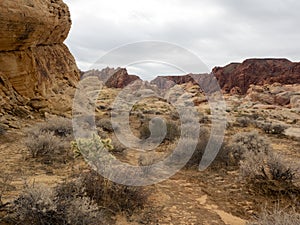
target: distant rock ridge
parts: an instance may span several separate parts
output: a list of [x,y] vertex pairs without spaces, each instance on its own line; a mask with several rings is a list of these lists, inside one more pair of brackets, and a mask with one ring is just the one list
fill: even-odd
[[[15,107],[18,102],[17,99],[22,99],[22,103],[32,107],[38,106],[37,111],[43,108],[52,108],[57,111],[67,109],[60,109],[62,101],[61,98],[67,98],[66,96],[70,94],[69,88],[74,88],[79,80],[79,72],[74,58],[65,44],[63,43],[67,36],[71,27],[70,13],[66,4],[61,0],[2,0],[0,3],[0,93],[0,106],[6,105],[10,105]],[[68,110],[70,111],[72,103],[68,99]],[[60,104],[56,104],[58,100]],[[0,111],[4,111],[3,107]],[[10,108],[9,113],[12,112]]]
[[[294,63],[286,59],[248,59],[241,63],[230,63],[229,65],[222,67],[216,67],[212,70],[212,74],[216,77],[222,90],[226,93],[237,94],[246,94],[251,85],[260,85],[277,83],[286,84],[300,84],[300,63]],[[195,75],[187,74],[189,75],[175,76],[159,76],[150,83],[157,85],[161,89],[167,89],[177,84],[183,84],[191,82],[191,83],[196,84],[194,78],[201,78],[201,74]]]
[[286,59],[248,59],[241,63],[232,63],[224,67],[215,67],[212,72],[218,80],[220,87],[227,93],[233,92],[234,93],[238,92],[241,94],[246,94],[251,85],[260,85],[277,83],[284,84],[300,84],[300,63],[294,63]]

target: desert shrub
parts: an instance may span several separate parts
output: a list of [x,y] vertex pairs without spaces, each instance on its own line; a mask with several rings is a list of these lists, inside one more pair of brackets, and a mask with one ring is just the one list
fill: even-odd
[[239,162],[243,157],[244,153],[248,152],[259,153],[261,152],[267,154],[271,149],[271,147],[267,141],[255,131],[251,131],[253,132],[240,133],[236,134],[229,143],[228,148],[227,146],[230,156],[231,160],[234,164],[238,164]]
[[62,155],[66,153],[65,146],[61,139],[54,135],[55,134],[51,132],[35,131],[37,132],[32,132],[28,133],[27,138],[26,136],[25,144],[33,158],[42,157],[50,159],[48,160],[54,159],[57,157],[61,157]]
[[296,225],[300,224],[300,214],[294,211],[287,212],[279,210],[275,210],[272,212],[264,211],[260,216],[253,221],[247,223],[247,225]]
[[165,139],[169,141],[173,141],[178,138],[179,138],[181,133],[180,129],[179,129],[177,124],[171,121],[169,121],[166,123],[167,129],[167,133]]
[[98,204],[99,207],[103,208],[115,213],[122,212],[130,216],[135,211],[143,208],[147,198],[147,192],[141,187],[127,186],[115,183],[101,176],[95,171],[89,171],[81,175],[81,182],[84,189],[88,197]]
[[96,121],[96,126],[102,128],[104,131],[109,132],[114,132],[114,129],[112,125],[111,120],[106,118],[103,118]]
[[124,153],[125,149],[126,151],[126,146],[123,145],[116,137],[112,137],[112,142],[113,150],[110,152],[113,154],[120,154]]
[[6,129],[5,127],[0,124],[0,136],[5,134],[7,130]]
[[[192,146],[196,146],[192,155],[188,161],[185,167],[186,168],[198,168],[204,154],[210,137],[210,133],[208,129],[204,128],[201,128],[200,131],[198,140],[197,138],[187,137],[182,137],[184,138],[179,147],[182,151],[178,152],[174,152],[172,156],[172,161],[175,163],[181,161],[182,159],[186,159],[187,161],[187,151],[184,151],[192,148]],[[218,168],[224,166],[228,166],[230,161],[229,158],[229,152],[227,147],[226,144],[222,144],[216,157],[212,163],[210,167],[211,168]],[[216,140],[210,140],[214,143],[211,144],[217,143]]]
[[70,225],[76,224],[85,225],[89,225],[108,224],[106,223],[104,218],[104,214],[99,208],[90,198],[86,197],[81,197],[83,198],[74,198],[70,203],[67,208],[66,213],[67,220]]
[[286,127],[286,126],[280,124],[266,123],[261,123],[258,125],[265,133],[270,134],[281,134],[285,131]]
[[27,136],[25,139],[25,144],[33,158],[43,157],[44,162],[47,162],[55,160],[61,160],[65,161],[69,157],[68,152],[69,141],[72,137],[72,125],[71,120],[67,119],[68,118],[57,117],[42,123],[39,123],[31,127],[26,130]]
[[256,153],[254,152],[245,152],[243,158],[240,163],[240,170],[242,177],[261,192],[265,194],[274,194],[278,193],[299,192],[298,188],[293,185],[293,182],[295,178],[295,170],[288,166],[283,160],[281,156],[275,153],[270,152],[267,154],[263,152]]
[[43,132],[53,132],[54,135],[60,137],[66,137],[72,135],[73,131],[72,122],[70,119],[62,117],[57,117],[55,118],[49,119],[49,120],[43,123],[37,124],[36,127],[33,127],[34,130],[39,130]]
[[235,124],[240,127],[248,127],[252,122],[252,120],[250,118],[244,116],[236,118]]
[[[16,188],[11,184],[12,182],[12,176],[6,173],[2,172],[0,175],[0,210],[3,207],[5,207],[5,205],[2,201],[2,196],[8,191],[14,190]],[[1,219],[0,221],[1,223]]]
[[89,225],[106,224],[103,218],[103,211],[89,198],[84,196],[83,190],[79,190],[77,186],[70,186],[65,183],[55,189],[52,189],[42,186],[31,187],[27,186],[23,192],[14,203],[14,207],[15,215],[13,215],[14,221],[19,224],[32,225],[50,225],[54,224],[61,225],[74,225],[72,224]]
[[141,154],[138,159],[138,164],[141,168],[143,172],[145,175],[149,175],[151,171],[151,165],[152,165],[161,160],[162,159],[153,153],[149,153],[147,154]]
[[[196,167],[200,166],[199,165],[205,150],[207,144],[209,139],[209,131],[205,128],[201,128],[198,140],[194,140],[187,138],[185,144],[186,145],[192,144],[194,145],[193,141],[197,141],[196,149],[195,150],[192,156],[186,165],[187,168]],[[189,148],[188,146],[183,146],[184,149]]]
[[[167,134],[166,132],[165,139],[163,140],[172,141],[173,141],[179,137],[180,137],[181,132],[176,123],[171,121],[167,121],[166,124]],[[143,123],[139,130],[140,132],[140,138],[142,139],[146,139],[150,137],[151,136],[151,132],[149,128],[149,119],[148,122]],[[156,134],[158,136],[163,135],[162,132],[158,132],[154,134],[154,139]],[[157,125],[157,126],[155,125],[157,129],[157,130],[161,131],[159,128],[160,124]]]
[[15,202],[15,207],[16,216],[21,224],[63,224],[63,220],[56,210],[56,205],[54,199],[54,195],[53,191],[49,188],[39,186],[41,187],[27,187]]

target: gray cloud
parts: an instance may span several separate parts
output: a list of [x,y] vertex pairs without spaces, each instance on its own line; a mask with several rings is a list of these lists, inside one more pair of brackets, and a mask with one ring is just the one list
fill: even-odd
[[[112,49],[124,44],[144,40],[158,40],[173,43],[188,49],[197,54],[209,68],[218,65],[224,65],[233,61],[241,61],[247,58],[260,57],[284,57],[295,61],[299,61],[300,43],[300,30],[297,25],[300,20],[300,2],[296,0],[245,0],[241,1],[231,0],[185,0],[145,1],[131,0],[125,1],[117,0],[107,1],[91,0],[87,1],[77,0],[65,0],[71,11],[73,23],[71,32],[66,42],[75,56],[81,69],[86,70],[103,55]],[[174,69],[148,63],[147,65],[132,66],[129,72],[137,73],[149,79],[150,73],[155,75],[162,74],[177,74],[181,71],[174,71]],[[181,57],[180,54],[170,52],[170,57]]]

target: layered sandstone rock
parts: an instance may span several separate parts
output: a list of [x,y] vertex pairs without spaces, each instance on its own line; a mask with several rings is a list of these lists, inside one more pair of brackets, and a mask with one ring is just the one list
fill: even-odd
[[295,84],[300,83],[300,63],[294,63],[286,59],[249,59],[241,63],[233,63],[228,65],[224,67],[216,67],[213,69],[213,73],[217,78],[222,89],[227,93],[239,91],[244,95],[252,84],[257,85],[272,84],[277,82],[283,84]]
[[[51,108],[52,103],[55,103],[58,95],[63,95],[68,92],[67,88],[74,88],[79,79],[79,73],[74,58],[67,48],[63,43],[69,32],[71,25],[70,14],[67,5],[61,0],[1,0],[0,5],[0,69],[2,80],[1,94],[2,100],[6,99],[6,104],[17,104],[11,99],[7,99],[10,96],[18,96],[24,100],[29,105],[33,107],[39,104],[29,104],[35,101],[44,103],[39,105]],[[3,87],[10,87],[8,92],[4,94]]]

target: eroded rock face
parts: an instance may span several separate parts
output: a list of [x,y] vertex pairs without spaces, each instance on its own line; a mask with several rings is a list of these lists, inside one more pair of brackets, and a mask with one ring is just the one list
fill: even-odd
[[186,75],[182,76],[159,76],[153,80],[152,79],[151,84],[155,85],[160,89],[169,89],[176,85],[186,84],[187,83],[191,82],[192,84],[196,84],[196,81],[189,75]]
[[0,51],[6,51],[23,50],[41,45],[50,45],[63,43],[68,35],[71,25],[70,14],[67,5],[61,0],[1,0],[0,15]]
[[[16,102],[6,98],[11,95],[24,99],[28,103],[32,99],[36,98],[43,99],[47,99],[47,103],[51,109],[51,102],[55,102],[57,95],[64,95],[67,89],[75,86],[79,79],[79,72],[74,59],[68,49],[63,43],[69,32],[71,25],[70,13],[66,4],[61,0],[2,0],[0,3],[0,68],[3,83],[1,92],[2,100],[6,99],[7,104],[16,104]],[[9,93],[4,94],[4,87],[11,87]]]
[[241,63],[233,63],[228,65],[224,67],[215,67],[213,70],[214,75],[216,76],[222,89],[227,93],[230,93],[232,89],[240,88],[241,94],[246,94],[251,84],[257,85],[272,84],[277,82],[283,84],[295,84],[300,83],[300,63],[294,63],[286,59],[249,59]]
[[128,74],[126,69],[119,69],[117,72],[106,81],[106,86],[110,88],[123,88],[132,83],[135,81],[140,80],[140,79],[138,76],[134,75],[130,75]]
[[271,85],[265,85],[261,86],[255,85],[250,85],[249,89],[248,89],[246,98],[249,99],[254,102],[257,102],[269,105],[280,106],[289,106],[292,108],[300,108],[300,84],[288,85],[282,85],[278,83],[275,83]]
[[91,70],[84,73],[83,76],[97,76],[100,80],[104,82],[105,86],[109,88],[123,88],[136,81],[141,81],[141,80],[138,76],[134,75],[129,75],[126,69],[122,68],[118,68],[116,69],[108,67],[100,71],[98,70]]

